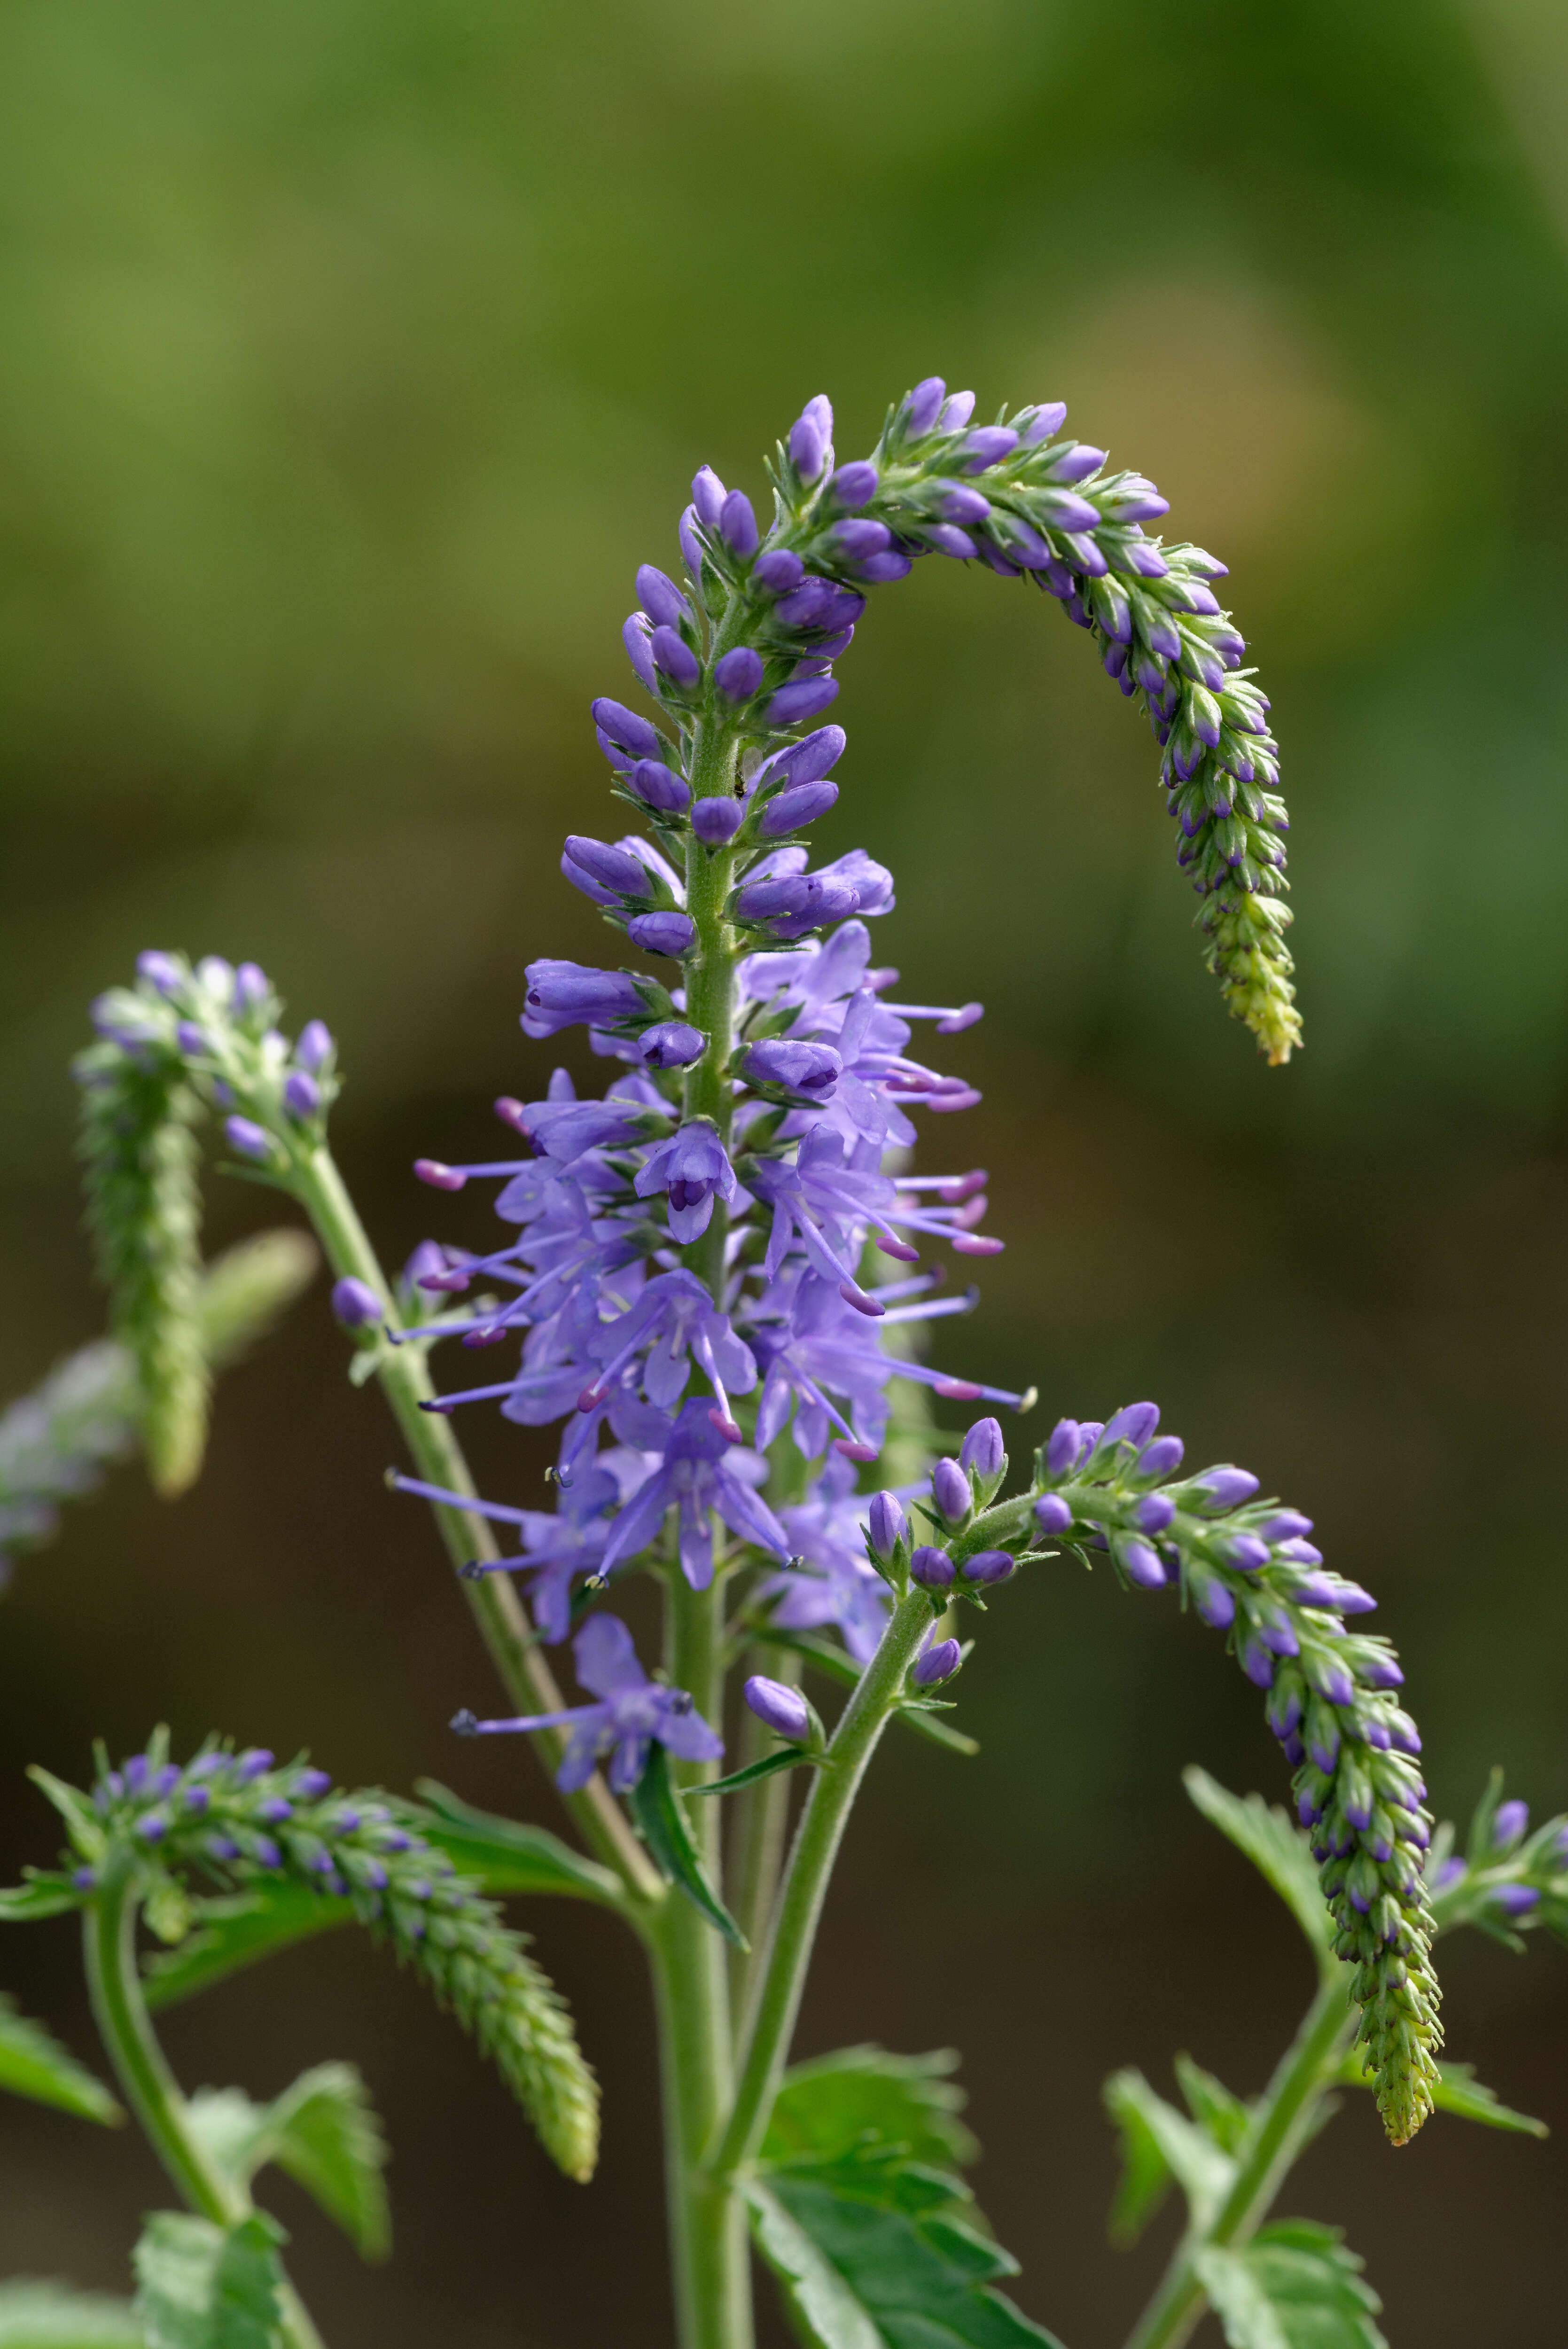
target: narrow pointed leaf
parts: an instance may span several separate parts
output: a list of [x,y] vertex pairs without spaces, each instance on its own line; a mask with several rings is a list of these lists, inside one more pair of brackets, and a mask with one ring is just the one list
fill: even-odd
[[632,1815],[658,1868],[735,1947],[748,1950],[747,1938],[717,1895],[690,1830],[689,1821],[670,1779],[665,1749],[656,1742],[651,1745],[647,1767],[628,1799]]
[[27,1869],[26,1881],[20,1886],[0,1889],[0,1922],[36,1921],[82,1907],[85,1896],[65,1873]]
[[19,2280],[0,2284],[0,2349],[145,2349],[145,2331],[129,2302],[103,2295],[75,2292],[58,2284]]
[[1236,2155],[1253,2118],[1249,2107],[1213,2075],[1183,2053],[1174,2057],[1173,2067],[1192,2119],[1225,2155]]
[[150,2218],[133,2257],[139,2287],[135,2304],[144,2330],[146,2349],[276,2349],[280,2319],[278,2292],[282,2278],[276,2248],[283,2231],[263,2214],[254,2214],[225,2230],[198,2217],[165,2212]]
[[1266,1805],[1257,1794],[1238,1798],[1195,1765],[1183,1772],[1183,1784],[1193,1805],[1247,1857],[1290,1909],[1322,1965],[1331,1970],[1338,1968],[1331,1950],[1332,1924],[1305,1839],[1282,1809]]
[[818,1758],[798,1748],[780,1749],[764,1756],[723,1778],[685,1790],[687,1797],[717,1795],[744,1788],[778,1773],[802,1765],[820,1766]]
[[63,1818],[72,1845],[83,1859],[92,1863],[100,1859],[106,1847],[106,1838],[100,1822],[88,1796],[39,1765],[31,1765],[26,1774]]
[[107,2087],[38,2024],[18,2012],[10,1999],[0,1993],[0,2088],[108,2126],[123,2120],[125,2115]]
[[614,1906],[622,1903],[620,1881],[608,1869],[573,1851],[562,1839],[543,1827],[499,1816],[469,1806],[438,1782],[423,1778],[416,1784],[423,1807],[399,1806],[418,1832],[448,1855],[463,1873],[480,1879],[488,1894],[538,1893],[583,1897]]

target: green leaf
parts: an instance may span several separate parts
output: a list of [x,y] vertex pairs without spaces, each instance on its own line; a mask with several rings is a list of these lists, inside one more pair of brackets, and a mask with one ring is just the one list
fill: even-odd
[[78,2293],[58,2284],[18,2280],[0,2284],[0,2349],[144,2349],[145,2333],[129,2302],[100,2295]]
[[965,2099],[949,2077],[959,2061],[954,2051],[944,2050],[919,2056],[894,2055],[872,2044],[842,2050],[793,2067],[786,2075],[774,2106],[763,2147],[763,2158],[772,2164],[837,2161],[872,2142],[891,2147],[911,2161],[937,2166],[973,2163],[980,2150],[971,2132],[957,2116]]
[[277,2349],[280,2318],[278,2295],[283,2278],[276,2249],[284,2231],[265,2214],[255,2213],[226,2229],[195,2216],[163,2212],[151,2216],[133,2256],[139,2286],[134,2305],[144,2329],[146,2349]]
[[1224,2201],[1235,2177],[1235,2164],[1202,2128],[1156,2094],[1140,2071],[1129,2068],[1111,2075],[1104,2086],[1104,2100],[1123,2137],[1125,2169],[1110,2224],[1115,2240],[1134,2240],[1165,2190],[1159,2166],[1181,2184],[1197,2226],[1202,2229]]
[[[1455,2063],[1439,2064],[1439,2081],[1431,2090],[1436,2109],[1505,2131],[1525,2134],[1542,2139],[1550,2134],[1548,2124],[1503,2106],[1491,2090],[1475,2079],[1473,2065]],[[1343,2084],[1367,2088],[1376,2085],[1372,2076],[1361,2071],[1362,2054],[1354,2048],[1346,2054],[1336,2076]]]
[[717,1895],[691,1833],[689,1822],[670,1778],[666,1750],[656,1742],[651,1744],[647,1767],[627,1800],[632,1816],[657,1868],[734,1946],[744,1951],[750,1947],[746,1936]]
[[803,1765],[821,1767],[820,1759],[799,1747],[787,1747],[764,1756],[723,1778],[686,1789],[686,1797],[717,1795],[744,1788],[781,1771]]
[[882,2201],[840,2192],[813,2178],[778,2171],[747,2189],[757,2248],[779,2280],[790,2314],[809,2349],[1060,2349],[1060,2344],[991,2286],[995,2273],[1013,2271],[1012,2261],[960,2221],[940,2213],[919,2218]]
[[328,2062],[306,2072],[267,2107],[258,2106],[241,2090],[202,2091],[189,2102],[190,2121],[209,2156],[231,2180],[242,2188],[269,2162],[284,2169],[346,2230],[366,2260],[383,2259],[390,2249],[390,2219],[382,2172],[388,2152],[365,2083],[354,2065]]
[[1337,1965],[1331,1951],[1332,1926],[1305,1838],[1280,1808],[1268,1806],[1256,1793],[1242,1798],[1229,1792],[1197,1766],[1183,1772],[1183,1783],[1193,1805],[1249,1858],[1290,1909],[1323,1966]]
[[82,1858],[93,1864],[100,1860],[108,1846],[104,1829],[88,1796],[38,1765],[31,1765],[26,1774],[64,1819],[71,1844]]
[[238,1895],[202,1900],[196,1903],[197,1929],[173,1951],[151,1954],[144,1960],[145,1994],[149,2007],[159,2011],[293,1943],[330,1928],[354,1921],[349,1900],[318,1893],[308,1886],[282,1880]]
[[618,1907],[623,1898],[619,1880],[610,1870],[579,1855],[557,1836],[541,1826],[498,1816],[471,1806],[438,1782],[421,1778],[416,1785],[424,1807],[397,1805],[399,1817],[449,1856],[463,1874],[479,1878],[488,1894],[537,1893],[583,1897]]
[[1250,2126],[1252,2115],[1248,2106],[1212,2075],[1183,2052],[1174,2058],[1173,2068],[1192,2117],[1218,2147],[1227,2155],[1236,2155]]
[[1231,2349],[1387,2349],[1385,2338],[1374,2320],[1381,2302],[1359,2275],[1362,2261],[1343,2248],[1337,2231],[1306,2221],[1283,2221],[1264,2230],[1242,2251],[1206,2246],[1195,2254],[1194,2264]]
[[19,2013],[10,1999],[0,1992],[0,2088],[108,2126],[122,2121],[125,2116],[109,2091],[38,2024]]
[[21,1886],[0,1889],[0,1922],[36,1921],[81,1908],[87,1896],[73,1884],[70,1877],[63,1872],[26,1869],[26,1881]]

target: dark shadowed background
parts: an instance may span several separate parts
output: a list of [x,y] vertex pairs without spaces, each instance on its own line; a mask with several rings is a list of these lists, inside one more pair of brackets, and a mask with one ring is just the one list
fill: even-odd
[[[100,1325],[73,1196],[70,1055],[92,996],[149,944],[255,957],[340,1036],[348,1084],[334,1132],[370,1226],[389,1257],[483,1212],[418,1190],[412,1156],[489,1154],[493,1092],[537,1093],[549,1057],[516,1030],[527,959],[603,952],[603,934],[554,872],[562,831],[615,825],[584,705],[628,681],[616,637],[639,561],[675,562],[674,522],[700,460],[758,493],[761,451],[819,388],[836,401],[841,457],[870,445],[887,400],[933,369],[995,404],[1065,397],[1077,430],[1157,478],[1182,535],[1221,554],[1284,743],[1306,1055],[1268,1072],[1203,976],[1145,730],[1043,598],[934,561],[875,598],[835,709],[852,735],[827,852],[861,843],[897,868],[901,902],[877,936],[917,999],[988,999],[988,1019],[952,1054],[986,1099],[927,1152],[989,1164],[1002,1257],[944,1361],[1042,1391],[1038,1426],[1151,1393],[1196,1460],[1236,1458],[1315,1516],[1333,1565],[1375,1587],[1406,1662],[1439,1811],[1466,1813],[1494,1758],[1537,1806],[1568,1806],[1568,1597],[1562,1543],[1568,1306],[1568,698],[1560,650],[1568,616],[1568,26],[1548,0],[1066,7],[1038,0],[542,5],[542,0],[15,0],[0,33],[1,1380],[16,1393]],[[1064,1567],[994,1609],[961,1692],[978,1761],[889,1745],[836,1889],[801,2044],[962,2044],[988,2211],[1026,2263],[1019,2298],[1077,2349],[1118,2340],[1157,2268],[1171,2220],[1132,2258],[1102,2244],[1113,2160],[1099,2081],[1185,2046],[1243,2091],[1259,2085],[1310,1991],[1290,1923],[1182,1797],[1181,1765],[1284,1793],[1256,1697],[1202,1628]],[[5,1871],[56,1847],[26,1762],[80,1777],[95,1732],[125,1751],[164,1718],[182,1748],[212,1726],[397,1787],[430,1770],[491,1804],[552,1812],[526,1754],[453,1749],[447,1717],[494,1694],[428,1526],[379,1483],[394,1443],[377,1398],[351,1392],[320,1288],[223,1393],[206,1479],[171,1510],[129,1471],[0,1601]],[[295,2271],[335,2349],[667,2342],[647,1999],[634,1951],[595,1916],[536,1903],[527,1917],[606,2083],[607,2154],[590,2190],[556,2178],[468,2043],[360,1939],[292,1954],[170,2018],[183,2075],[273,2092],[308,2060],[357,2059],[390,2121],[397,2258],[373,2274],[286,2189]],[[1362,2098],[1310,2154],[1286,2207],[1347,2225],[1403,2344],[1556,2344],[1564,2152],[1443,2120],[1395,2155]],[[170,2198],[139,2144],[15,2104],[0,2110],[0,2267],[119,2287],[139,2212]],[[1451,1945],[1449,2044],[1508,2099],[1568,2130],[1568,1961]],[[10,1933],[0,1978],[90,2053],[70,1930]],[[471,1429],[489,1490],[531,1495],[545,1452],[492,1423]],[[265,1195],[215,1184],[211,1244],[266,1220]]]

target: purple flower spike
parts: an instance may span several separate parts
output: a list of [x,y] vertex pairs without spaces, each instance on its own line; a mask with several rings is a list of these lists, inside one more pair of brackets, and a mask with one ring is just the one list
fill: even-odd
[[1049,1537],[1065,1533],[1073,1522],[1073,1514],[1068,1503],[1058,1495],[1047,1494],[1035,1503],[1034,1515],[1042,1532]]
[[1078,1456],[1083,1433],[1079,1423],[1069,1419],[1062,1419],[1055,1427],[1046,1447],[1047,1471],[1054,1475],[1063,1475],[1075,1464]]
[[341,1325],[348,1330],[374,1325],[381,1320],[384,1309],[380,1299],[367,1284],[353,1277],[345,1277],[336,1282],[331,1292],[331,1309]]
[[830,676],[791,681],[773,695],[763,710],[764,722],[770,727],[782,728],[795,725],[818,715],[828,708],[837,697],[840,689],[838,681]]
[[956,1672],[962,1661],[961,1643],[954,1637],[928,1644],[913,1666],[911,1677],[915,1685],[925,1687],[938,1684],[949,1679]]
[[640,759],[628,768],[624,779],[629,789],[648,806],[661,813],[683,813],[691,804],[691,792],[686,782],[662,761],[653,759]]
[[286,1078],[283,1095],[284,1106],[291,1115],[299,1120],[306,1120],[318,1114],[321,1105],[320,1092],[315,1079],[304,1071],[295,1070]]
[[740,1064],[740,1073],[752,1082],[778,1085],[814,1100],[825,1100],[831,1097],[844,1065],[839,1053],[830,1047],[807,1041],[783,1039],[764,1040],[749,1047]]
[[736,647],[721,657],[715,667],[714,678],[718,690],[727,698],[738,702],[749,698],[760,684],[764,672],[764,665],[760,656],[750,647]]
[[982,1477],[995,1477],[1001,1473],[1006,1454],[1001,1427],[995,1417],[986,1416],[973,1423],[963,1439],[958,1463],[964,1470],[973,1470]]
[[944,379],[934,376],[920,381],[910,395],[907,427],[911,438],[921,438],[931,429],[941,412],[946,391]]
[[1492,1828],[1492,1842],[1495,1848],[1505,1852],[1514,1847],[1523,1837],[1528,1829],[1529,1818],[1528,1805],[1522,1800],[1511,1799],[1500,1805],[1494,1817]]
[[689,690],[696,686],[700,678],[700,666],[696,656],[677,631],[672,627],[660,626],[654,630],[649,644],[655,667],[679,688]]
[[806,1701],[798,1689],[761,1675],[753,1675],[745,1682],[742,1692],[747,1706],[766,1726],[786,1738],[801,1743],[809,1737],[810,1724]]
[[830,494],[839,504],[849,509],[858,508],[867,502],[875,492],[879,479],[876,466],[870,460],[854,460],[838,469],[830,484]]
[[791,787],[779,792],[767,802],[758,823],[758,831],[764,838],[779,838],[815,820],[833,806],[839,795],[838,784],[825,779]]
[[232,1115],[225,1121],[225,1133],[231,1147],[239,1154],[258,1163],[263,1163],[271,1157],[273,1145],[265,1130],[254,1122],[241,1115]]
[[645,564],[637,570],[635,584],[639,603],[655,625],[676,625],[683,618],[690,618],[690,608],[686,598],[665,574],[654,565]]
[[709,846],[720,846],[734,837],[746,812],[742,802],[731,797],[713,796],[696,801],[691,807],[690,817],[693,831],[698,839]]
[[1138,1475],[1153,1478],[1163,1478],[1170,1475],[1180,1466],[1185,1450],[1181,1439],[1173,1435],[1166,1435],[1158,1438],[1142,1451],[1138,1463]]
[[894,1494],[884,1490],[872,1495],[870,1506],[868,1527],[871,1546],[877,1557],[885,1561],[892,1557],[899,1543],[908,1540],[908,1524],[902,1506]]
[[298,1065],[313,1075],[318,1075],[335,1050],[333,1036],[324,1022],[315,1018],[302,1029],[295,1046],[294,1058]]
[[933,1590],[945,1589],[953,1584],[956,1574],[954,1565],[944,1551],[932,1546],[919,1546],[913,1551],[910,1567],[911,1578],[923,1588]]
[[677,910],[663,909],[634,917],[627,924],[626,934],[630,942],[640,949],[661,956],[678,957],[688,952],[696,938],[696,925],[688,916]]
[[932,1488],[938,1510],[951,1522],[957,1523],[968,1516],[972,1506],[972,1494],[968,1476],[956,1461],[948,1456],[938,1460],[933,1472]]
[[744,560],[756,553],[759,543],[759,535],[752,504],[746,493],[738,490],[729,492],[724,502],[719,519],[719,528],[727,544],[734,554]]
[[708,465],[703,465],[694,478],[692,484],[692,501],[698,520],[707,530],[717,530],[719,526],[727,492],[725,485]]
[[762,554],[753,566],[752,578],[770,592],[780,595],[789,593],[799,585],[804,574],[804,566],[799,557],[792,552],[782,549],[772,549]]
[[700,1031],[684,1021],[672,1020],[658,1023],[645,1031],[639,1041],[639,1050],[645,1065],[656,1070],[687,1066],[701,1058],[707,1041]]
[[966,1580],[981,1586],[989,1586],[1008,1578],[1016,1570],[1016,1560],[1006,1551],[991,1549],[975,1553],[964,1562],[961,1572]]

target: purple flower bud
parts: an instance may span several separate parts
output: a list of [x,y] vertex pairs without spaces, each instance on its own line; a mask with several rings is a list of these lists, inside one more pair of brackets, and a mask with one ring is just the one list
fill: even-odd
[[318,1074],[335,1050],[334,1040],[330,1031],[320,1019],[313,1019],[302,1029],[294,1049],[294,1057],[297,1064],[312,1074]]
[[330,1790],[332,1781],[329,1775],[316,1767],[308,1766],[301,1771],[296,1781],[297,1792],[302,1798],[314,1801]]
[[252,1748],[244,1751],[238,1756],[234,1764],[235,1775],[242,1784],[248,1784],[267,1772],[273,1766],[274,1756],[268,1749]]
[[1134,1509],[1134,1521],[1143,1533],[1160,1534],[1171,1524],[1175,1513],[1175,1505],[1168,1495],[1161,1493],[1148,1493],[1140,1498]]
[[949,488],[942,497],[938,510],[943,521],[950,524],[966,525],[984,522],[991,512],[990,502],[977,490],[960,484]]
[[1099,470],[1106,460],[1106,451],[1083,443],[1073,443],[1057,454],[1048,468],[1050,478],[1059,484],[1070,484],[1088,477]]
[[1171,1475],[1181,1464],[1184,1449],[1181,1439],[1173,1435],[1165,1435],[1150,1444],[1140,1455],[1137,1473],[1142,1476],[1162,1478]]
[[836,803],[840,788],[832,781],[824,779],[782,790],[766,803],[758,823],[758,831],[764,838],[778,838],[815,820]]
[[1499,1887],[1491,1897],[1505,1916],[1518,1918],[1527,1914],[1538,1905],[1541,1896],[1538,1888],[1523,1884],[1511,1884]]
[[1494,1847],[1501,1851],[1510,1850],[1522,1840],[1528,1829],[1529,1818],[1528,1806],[1522,1800],[1511,1799],[1499,1805],[1492,1826],[1492,1841]]
[[910,1570],[913,1579],[925,1588],[936,1590],[947,1588],[954,1580],[954,1567],[943,1550],[931,1546],[922,1546],[914,1548],[911,1557]]
[[738,490],[729,492],[724,501],[719,521],[720,531],[731,552],[743,560],[756,553],[759,541],[759,535],[752,504],[746,493]]
[[1048,1472],[1054,1475],[1063,1475],[1078,1462],[1083,1432],[1078,1423],[1065,1418],[1057,1423],[1047,1444],[1047,1464]]
[[720,658],[714,668],[714,678],[718,690],[730,699],[738,702],[748,698],[760,685],[764,671],[764,665],[760,656],[750,647],[736,647]]
[[971,390],[964,390],[949,396],[941,410],[938,420],[940,429],[946,433],[959,430],[968,424],[974,411],[976,395]]
[[345,1277],[336,1282],[331,1293],[331,1309],[341,1325],[347,1329],[366,1327],[381,1320],[384,1309],[380,1299],[367,1284],[353,1277]]
[[1072,1522],[1072,1512],[1067,1502],[1057,1494],[1047,1494],[1035,1503],[1034,1515],[1043,1533],[1050,1537],[1065,1533]]
[[1104,1426],[1100,1439],[1100,1447],[1107,1450],[1116,1442],[1125,1442],[1140,1448],[1152,1437],[1158,1425],[1160,1415],[1158,1406],[1151,1402],[1144,1402],[1123,1407]]
[[623,643],[630,663],[638,680],[650,694],[658,694],[658,679],[650,647],[651,629],[645,615],[639,612],[628,616],[622,627]]
[[948,1456],[938,1460],[933,1472],[932,1483],[934,1497],[942,1515],[951,1522],[959,1522],[967,1516],[972,1506],[972,1494],[968,1477],[957,1462]]
[[828,449],[828,435],[809,409],[791,426],[788,440],[789,454],[803,482],[816,481],[823,471]]
[[717,529],[719,524],[727,492],[723,483],[710,467],[705,464],[695,476],[692,484],[692,501],[698,520],[708,530]]
[[842,727],[830,725],[818,730],[768,761],[757,777],[758,785],[767,782],[782,785],[797,785],[819,781],[829,773],[845,750],[847,738]]
[[804,566],[799,555],[786,549],[772,549],[762,554],[753,566],[752,581],[779,595],[787,595],[799,585],[804,574]]
[[961,1569],[965,1579],[982,1586],[991,1585],[1007,1578],[1016,1570],[1016,1561],[1010,1554],[1003,1550],[988,1549],[976,1553],[965,1561]]
[[1191,1588],[1194,1604],[1202,1619],[1212,1629],[1227,1629],[1234,1619],[1235,1605],[1233,1595],[1222,1581],[1194,1572],[1191,1578]]
[[1000,1475],[1006,1455],[1002,1432],[995,1417],[986,1416],[973,1423],[963,1440],[959,1458],[960,1466],[966,1470],[973,1470],[984,1478]]
[[225,1125],[225,1132],[231,1147],[241,1155],[263,1164],[272,1156],[272,1143],[264,1129],[250,1119],[238,1115],[228,1117]]
[[645,1065],[655,1069],[689,1066],[702,1056],[707,1039],[696,1029],[682,1021],[672,1020],[658,1023],[645,1031],[639,1041],[639,1050]]
[[906,577],[913,566],[909,557],[893,549],[873,554],[859,561],[856,567],[858,577],[871,584],[887,584]]
[[844,554],[852,559],[872,556],[885,551],[892,543],[892,533],[886,525],[871,518],[844,519],[833,525],[830,534],[835,543]]
[[851,509],[863,505],[875,493],[879,479],[876,466],[871,460],[855,460],[838,468],[830,484],[830,494],[839,504]]
[[830,1097],[843,1068],[840,1054],[830,1047],[810,1042],[780,1039],[765,1040],[750,1046],[740,1063],[741,1072],[751,1082],[775,1084],[821,1101]]
[[1143,1588],[1162,1588],[1167,1580],[1166,1568],[1157,1551],[1145,1540],[1136,1536],[1122,1540],[1119,1553],[1122,1564],[1130,1580]]
[[650,807],[661,812],[683,812],[692,803],[689,785],[666,765],[655,759],[640,759],[629,767],[624,777],[627,786]]
[[1034,409],[1023,410],[1014,420],[1021,432],[1023,446],[1033,448],[1048,440],[1058,430],[1065,420],[1067,407],[1065,402],[1038,403]]
[[565,843],[565,854],[570,862],[603,888],[621,895],[646,896],[649,887],[647,873],[639,860],[625,851],[586,836],[568,835]]
[[729,796],[713,796],[696,801],[691,807],[690,817],[693,831],[698,839],[709,846],[721,845],[732,838],[738,828],[745,813],[743,802]]
[[901,1504],[893,1494],[883,1489],[872,1496],[869,1512],[869,1535],[872,1547],[878,1557],[885,1561],[892,1557],[899,1543],[908,1539],[908,1524]]
[[1311,1534],[1314,1521],[1293,1509],[1287,1508],[1277,1512],[1256,1529],[1262,1537],[1272,1543],[1295,1539]]
[[794,680],[782,687],[770,698],[762,713],[764,723],[771,727],[783,728],[799,723],[820,713],[837,698],[840,688],[838,681],[830,677]]
[[235,1009],[242,1016],[259,1009],[271,995],[271,985],[265,973],[256,963],[247,961],[240,965],[235,973],[233,992]]
[[657,759],[667,747],[663,738],[649,722],[609,697],[598,697],[591,705],[591,713],[599,730],[609,740],[635,759]]
[[803,1741],[810,1735],[810,1718],[805,1699],[798,1689],[761,1675],[753,1675],[745,1682],[742,1692],[745,1704],[764,1724],[782,1736],[796,1741]]
[[653,659],[658,669],[678,688],[689,690],[697,685],[701,673],[699,661],[676,629],[661,625],[653,631],[650,645]]
[[1270,1556],[1268,1546],[1253,1534],[1239,1531],[1219,1544],[1226,1563],[1243,1572],[1256,1572],[1268,1564]]
[[176,1030],[176,1040],[181,1052],[191,1057],[204,1055],[208,1049],[208,1040],[202,1029],[194,1023],[183,1020],[178,1023]]
[[675,909],[663,909],[633,917],[626,926],[626,934],[630,942],[641,950],[663,956],[678,957],[689,951],[696,938],[696,925],[686,914]]
[[1259,1481],[1256,1476],[1230,1465],[1222,1465],[1207,1472],[1196,1481],[1201,1506],[1206,1514],[1217,1515],[1239,1506],[1257,1491]]
[[961,1643],[955,1638],[947,1638],[926,1647],[915,1661],[911,1676],[916,1685],[925,1687],[938,1684],[952,1677],[962,1661]]
[[803,874],[789,874],[764,878],[743,885],[735,900],[736,916],[744,921],[761,921],[801,913],[810,901],[810,884]]
[[907,429],[911,438],[922,437],[931,429],[942,409],[946,389],[944,378],[933,377],[921,380],[910,395],[907,417]]
[[947,523],[925,524],[923,534],[926,543],[950,559],[969,560],[979,555],[980,548],[975,538],[963,529]]
[[682,617],[690,617],[690,608],[686,598],[664,572],[654,565],[645,564],[637,569],[635,584],[639,603],[655,625],[676,625]]
[[138,956],[136,968],[139,976],[152,985],[156,991],[167,998],[174,997],[183,983],[183,976],[179,962],[173,956],[160,950],[146,950]]
[[283,1097],[285,1109],[296,1119],[304,1120],[315,1116],[320,1110],[320,1092],[315,1079],[304,1071],[295,1070],[289,1074],[284,1084]]
[[966,472],[976,473],[1011,455],[1018,445],[1018,433],[1008,427],[994,426],[977,429],[967,435],[960,452]]

